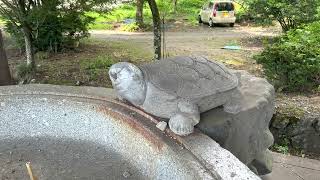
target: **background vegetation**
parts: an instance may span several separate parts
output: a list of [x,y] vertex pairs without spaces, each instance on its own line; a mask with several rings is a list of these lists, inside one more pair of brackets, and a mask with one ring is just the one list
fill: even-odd
[[320,22],[315,22],[296,29],[293,29],[289,31],[276,40],[276,42],[270,45],[266,44],[265,50],[259,55],[255,57],[258,63],[262,64],[265,70],[264,73],[277,89],[288,91],[299,91],[301,92],[319,88],[320,82],[320,43],[319,45],[320,37]]

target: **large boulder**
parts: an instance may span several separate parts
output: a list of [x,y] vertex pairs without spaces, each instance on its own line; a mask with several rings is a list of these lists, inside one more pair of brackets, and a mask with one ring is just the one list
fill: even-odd
[[221,108],[216,108],[201,114],[201,120],[197,127],[203,132],[218,142],[223,147],[231,152],[255,172],[260,175],[262,175],[270,173],[272,169],[272,157],[270,152],[268,149],[273,143],[273,136],[269,129],[269,124],[274,112],[274,101],[275,95],[273,86],[268,83],[265,79],[256,77],[244,71],[235,71],[241,74],[240,86],[239,88],[242,95],[236,100],[241,108],[241,112],[234,114],[227,113]]

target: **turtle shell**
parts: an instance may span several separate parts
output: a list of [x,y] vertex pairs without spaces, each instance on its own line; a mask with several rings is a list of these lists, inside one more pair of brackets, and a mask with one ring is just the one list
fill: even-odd
[[238,86],[238,77],[234,74],[227,68],[224,65],[217,62],[207,60],[206,58],[200,57],[172,57],[174,58],[169,58],[142,65],[140,68],[142,71],[147,82],[151,83],[160,90],[164,91],[175,96],[183,98],[194,99],[212,95],[222,92],[230,90]]

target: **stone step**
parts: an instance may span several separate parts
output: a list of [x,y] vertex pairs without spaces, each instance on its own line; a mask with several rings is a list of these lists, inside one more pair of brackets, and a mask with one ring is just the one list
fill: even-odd
[[273,170],[272,173],[262,177],[263,180],[320,180],[320,161],[306,158],[300,158],[300,157],[284,155],[279,153],[272,153],[274,158]]

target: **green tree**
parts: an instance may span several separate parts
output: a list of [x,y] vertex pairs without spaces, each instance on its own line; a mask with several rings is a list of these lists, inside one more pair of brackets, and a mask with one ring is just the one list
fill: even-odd
[[249,13],[254,16],[255,20],[265,23],[270,23],[275,20],[279,22],[284,32],[289,30],[296,28],[301,25],[315,21],[319,19],[317,15],[320,2],[319,0],[247,0],[248,9]]
[[7,20],[6,27],[9,33],[21,44],[25,46],[27,61],[27,65],[35,68],[34,53],[39,50],[54,50],[56,51],[65,45],[71,43],[71,44],[79,39],[88,35],[88,24],[94,20],[93,18],[85,16],[85,12],[102,6],[112,1],[113,0],[0,0],[0,15]]
[[32,39],[33,41],[32,32],[33,30],[28,18],[30,15],[30,11],[40,5],[37,1],[15,0],[1,0],[0,3],[0,15],[10,22],[12,26],[15,26],[23,35],[25,43],[26,54],[27,60],[27,64],[32,67],[35,67],[33,48]]

